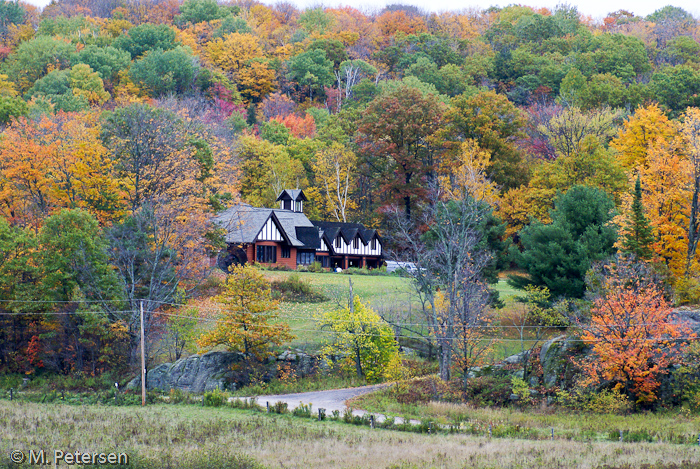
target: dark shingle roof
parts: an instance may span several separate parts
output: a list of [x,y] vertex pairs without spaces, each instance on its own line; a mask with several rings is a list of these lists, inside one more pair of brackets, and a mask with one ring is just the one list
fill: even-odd
[[286,199],[290,199],[296,201],[307,201],[307,198],[301,189],[286,189],[281,192],[276,200],[277,201]]
[[[313,249],[320,245],[318,230],[303,213],[285,210],[258,208],[243,203],[221,212],[214,218],[214,222],[226,229],[225,242],[230,243],[254,243],[261,230],[270,217],[274,219],[286,241],[292,246],[300,248],[307,247],[306,241],[311,242],[308,248]],[[306,228],[314,230],[317,239],[313,242],[306,231],[303,240],[297,237],[297,228]]]
[[360,238],[366,246],[373,237],[379,237],[377,231],[373,229],[366,229],[363,224],[355,223],[332,222],[318,221],[312,221],[313,224],[319,228],[330,244],[340,233],[347,243],[349,242],[359,234]]

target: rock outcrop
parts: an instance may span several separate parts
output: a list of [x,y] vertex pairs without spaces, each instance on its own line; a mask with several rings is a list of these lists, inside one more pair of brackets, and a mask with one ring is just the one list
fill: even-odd
[[[244,360],[244,356],[236,352],[211,352],[201,355],[194,355],[178,360],[173,364],[169,363],[161,364],[148,371],[146,380],[148,389],[166,391],[173,389],[197,393],[209,391],[214,389],[229,390],[246,384],[247,373],[234,370],[236,364]],[[313,373],[319,364],[318,358],[307,354],[300,350],[286,351],[277,357],[270,360],[264,364],[262,378],[268,380],[275,376],[279,364],[283,363],[299,376],[305,376]],[[128,383],[127,389],[138,389],[141,385],[140,375]]]
[[[233,379],[232,365],[244,359],[241,354],[232,352],[210,352],[203,355],[193,355],[179,360],[172,364],[168,363],[162,364],[148,371],[146,380],[148,390],[158,389],[164,391],[175,389],[191,392],[206,392],[217,388],[224,389],[230,387]],[[141,386],[141,380],[138,376],[127,385],[127,389],[135,389]]]

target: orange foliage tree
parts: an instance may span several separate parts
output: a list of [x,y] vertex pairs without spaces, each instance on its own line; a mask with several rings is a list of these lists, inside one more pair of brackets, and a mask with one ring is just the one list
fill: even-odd
[[298,138],[310,138],[314,136],[316,132],[316,127],[314,119],[309,113],[303,118],[293,114],[282,117],[277,116],[271,119],[276,121],[282,124],[289,129],[294,136]]
[[104,221],[121,215],[121,192],[113,172],[114,163],[100,139],[97,115],[90,113],[76,113],[66,114],[62,112],[55,116],[45,116],[37,122],[21,119],[6,130],[0,144],[0,212],[6,218],[22,225],[38,226],[42,219],[54,212],[58,208],[85,208]]
[[581,338],[592,347],[593,355],[581,364],[586,375],[585,384],[597,384],[607,380],[614,383],[616,389],[635,396],[638,403],[650,403],[657,399],[656,392],[660,384],[659,377],[669,372],[669,365],[677,361],[692,334],[686,326],[673,321],[671,305],[665,299],[663,290],[655,281],[653,274],[648,266],[619,256],[614,262],[597,268],[591,283],[596,293],[590,323],[580,325],[582,329]]

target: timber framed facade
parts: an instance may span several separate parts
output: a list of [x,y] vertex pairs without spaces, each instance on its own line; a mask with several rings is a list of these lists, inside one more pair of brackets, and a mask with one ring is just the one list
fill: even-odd
[[307,199],[302,190],[283,190],[277,199],[280,203],[280,209],[261,208],[253,207],[247,204],[240,204],[218,214],[214,221],[226,230],[225,239],[228,248],[219,255],[216,263],[224,270],[228,270],[230,265],[253,262],[268,266],[284,267],[295,269],[300,265],[308,265],[318,261],[323,268],[330,269],[356,267],[378,268],[383,263],[382,241],[376,230],[365,228],[362,224],[336,222],[310,221],[303,213],[303,204]]

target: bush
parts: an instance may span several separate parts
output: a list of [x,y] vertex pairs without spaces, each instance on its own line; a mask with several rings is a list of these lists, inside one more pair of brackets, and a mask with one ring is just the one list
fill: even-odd
[[278,414],[283,414],[288,413],[288,407],[287,403],[281,401],[277,401],[274,405],[270,407],[270,412]]
[[303,402],[300,402],[299,406],[298,406],[292,411],[292,415],[299,417],[304,417],[309,418],[311,417],[312,409],[312,405],[311,403],[307,404],[303,404]]
[[510,376],[486,376],[471,378],[467,383],[467,389],[464,395],[465,400],[472,403],[476,406],[504,406],[508,404],[512,390],[512,384]]
[[203,398],[203,405],[207,407],[218,407],[222,406],[226,401],[227,403],[228,394],[221,391],[218,388],[211,391],[204,393]]
[[581,397],[581,408],[586,411],[603,414],[605,413],[618,414],[626,414],[631,410],[632,406],[627,395],[622,394],[617,390],[604,390],[602,391],[593,393],[587,396]]
[[308,270],[310,272],[316,273],[320,273],[323,272],[323,269],[320,262],[316,261],[309,265]]
[[308,281],[303,280],[296,271],[284,280],[280,281],[273,281],[271,285],[274,293],[278,294],[284,301],[299,302],[321,302],[326,300],[327,298],[315,290]]

